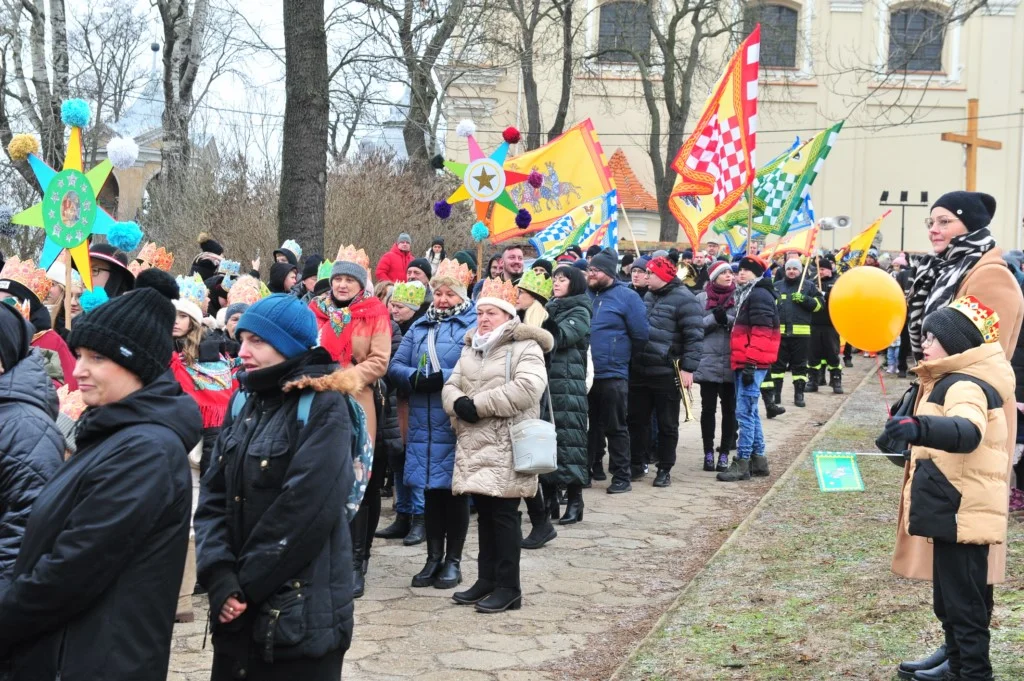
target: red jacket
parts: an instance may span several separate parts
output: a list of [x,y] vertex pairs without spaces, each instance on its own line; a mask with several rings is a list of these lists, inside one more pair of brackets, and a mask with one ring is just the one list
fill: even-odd
[[414,257],[411,251],[407,252],[400,251],[396,242],[389,251],[382,256],[375,270],[375,278],[376,282],[387,280],[395,283],[407,281],[407,270]]
[[59,360],[63,374],[63,382],[52,378],[55,388],[59,388],[67,383],[72,391],[78,390],[78,385],[73,373],[76,363],[76,359],[69,349],[66,343],[57,332],[51,329],[37,334],[31,343],[31,347],[55,353]]
[[731,365],[734,370],[742,369],[748,364],[755,364],[757,368],[769,368],[777,358],[781,338],[779,315],[777,307],[777,296],[771,281],[760,277],[738,310],[730,341],[731,349]]

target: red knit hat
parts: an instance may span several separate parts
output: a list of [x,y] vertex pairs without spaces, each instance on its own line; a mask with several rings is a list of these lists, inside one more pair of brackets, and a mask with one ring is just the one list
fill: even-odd
[[709,281],[714,282],[716,278],[726,271],[732,272],[731,264],[722,261],[715,261],[708,270]]
[[746,255],[740,260],[739,268],[748,270],[757,276],[762,276],[768,269],[768,264],[762,257],[755,255]]
[[676,277],[677,267],[666,257],[660,256],[651,260],[647,265],[647,270],[666,283],[671,282]]

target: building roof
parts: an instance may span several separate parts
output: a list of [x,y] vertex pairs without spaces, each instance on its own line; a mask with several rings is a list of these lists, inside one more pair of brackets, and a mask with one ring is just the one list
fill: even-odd
[[617,188],[619,203],[627,210],[658,212],[657,200],[643,185],[632,170],[621,147],[615,151],[608,163],[610,169]]

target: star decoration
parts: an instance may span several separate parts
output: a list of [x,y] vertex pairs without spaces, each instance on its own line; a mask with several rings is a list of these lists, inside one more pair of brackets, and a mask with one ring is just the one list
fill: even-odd
[[488,174],[485,167],[475,178],[478,184],[479,189],[483,189],[485,187],[489,189],[493,189],[492,185],[492,181],[497,176]]
[[488,222],[487,217],[490,206],[496,204],[514,213],[519,210],[506,189],[529,179],[527,174],[505,170],[503,166],[509,151],[509,142],[503,142],[488,156],[484,154],[473,136],[469,135],[467,139],[471,163],[444,161],[444,167],[463,179],[463,184],[447,199],[447,203],[452,204],[473,198],[477,219],[481,222]]

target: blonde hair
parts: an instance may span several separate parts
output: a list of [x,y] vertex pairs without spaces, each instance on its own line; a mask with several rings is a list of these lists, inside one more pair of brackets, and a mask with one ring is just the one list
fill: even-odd
[[202,325],[197,323],[192,317],[189,317],[189,328],[185,335],[179,339],[174,339],[180,342],[184,365],[195,365],[198,361],[200,346],[203,338],[204,330]]
[[374,285],[374,294],[380,301],[386,305],[390,302],[394,287],[394,285],[391,281],[383,280]]
[[523,319],[524,323],[531,326],[540,327],[547,319],[549,315],[544,305],[537,300],[533,300],[535,301],[525,310]]

